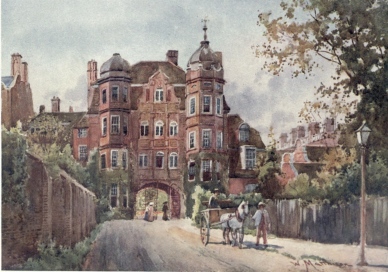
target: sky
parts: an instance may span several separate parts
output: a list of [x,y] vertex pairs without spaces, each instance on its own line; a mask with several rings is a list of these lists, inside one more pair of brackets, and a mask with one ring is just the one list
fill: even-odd
[[330,73],[326,71],[319,71],[313,77],[293,79],[287,71],[279,76],[275,76],[261,69],[265,60],[255,56],[254,47],[267,41],[263,35],[264,28],[256,24],[259,12],[270,11],[274,14],[280,11],[279,0],[216,0],[212,1],[162,0],[157,1],[139,0],[112,1],[90,0],[77,1],[73,0],[1,0],[1,76],[10,76],[11,54],[20,53],[28,64],[30,85],[33,93],[34,112],[39,112],[39,105],[45,105],[47,111],[51,111],[51,97],[58,96],[61,100],[61,111],[68,111],[71,105],[75,111],[86,111],[87,90],[86,73],[88,60],[95,59],[99,67],[115,53],[118,53],[132,65],[140,61],[164,61],[166,52],[171,49],[179,51],[178,65],[186,70],[187,62],[203,40],[202,20],[206,15],[209,21],[207,34],[211,49],[223,52],[224,77],[226,81],[224,95],[232,113],[240,115],[243,119],[260,132],[264,142],[268,143],[267,133],[272,125],[277,136],[282,132],[289,132],[291,128],[298,125],[298,112],[306,100],[313,100],[314,88],[318,83],[328,81]]

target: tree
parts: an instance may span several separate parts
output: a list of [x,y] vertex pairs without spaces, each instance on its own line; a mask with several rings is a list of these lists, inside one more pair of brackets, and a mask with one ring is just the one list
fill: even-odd
[[[355,114],[346,113],[351,123],[348,130],[354,131],[364,118],[373,129],[371,140],[376,148],[387,146],[388,142],[385,136],[388,132],[388,126],[384,125],[388,122],[388,95],[387,91],[388,81],[388,30],[386,26],[388,22],[388,2],[381,0],[338,0],[334,1],[318,0],[293,0],[286,3],[282,1],[281,6],[284,16],[272,19],[270,13],[259,13],[259,21],[266,29],[265,35],[269,41],[256,50],[258,56],[265,56],[273,60],[264,64],[264,68],[276,75],[283,71],[286,66],[291,66],[293,70],[293,76],[296,77],[302,74],[308,76],[312,74],[314,68],[319,67],[321,60],[334,64],[336,69],[332,76],[333,82],[328,85],[322,83],[315,92],[322,97],[336,97],[341,106],[345,109],[351,107],[349,99],[351,93],[361,98]],[[324,108],[328,105],[312,103],[313,106]],[[296,15],[303,18],[297,20]]]

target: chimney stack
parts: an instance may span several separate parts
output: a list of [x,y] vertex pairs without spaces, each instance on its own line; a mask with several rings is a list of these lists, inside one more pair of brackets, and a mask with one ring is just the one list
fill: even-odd
[[51,99],[52,105],[52,110],[53,114],[55,112],[60,112],[60,101],[59,97],[55,97],[55,96]]
[[166,60],[172,62],[173,64],[178,65],[178,50],[168,50],[168,51],[166,55]]
[[44,105],[40,105],[39,110],[39,114],[46,112],[45,111],[45,106]]
[[94,83],[97,81],[97,62],[94,60],[90,60],[92,61],[88,61],[87,73],[88,87],[89,87]]
[[72,106],[69,106],[69,113],[73,113],[74,111]]

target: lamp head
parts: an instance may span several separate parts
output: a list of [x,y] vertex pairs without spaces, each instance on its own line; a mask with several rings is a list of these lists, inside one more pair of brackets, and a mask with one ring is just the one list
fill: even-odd
[[369,135],[371,131],[371,129],[366,125],[366,121],[364,119],[363,123],[360,128],[356,130],[357,139],[359,144],[363,146],[365,146],[367,142]]

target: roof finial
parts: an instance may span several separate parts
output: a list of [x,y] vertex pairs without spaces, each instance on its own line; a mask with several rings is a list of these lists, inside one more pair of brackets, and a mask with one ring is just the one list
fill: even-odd
[[204,19],[203,18],[201,22],[205,23],[204,24],[203,28],[204,32],[204,41],[207,41],[207,35],[206,30],[207,32],[207,27],[206,23],[211,20],[208,19],[208,18],[207,14]]

